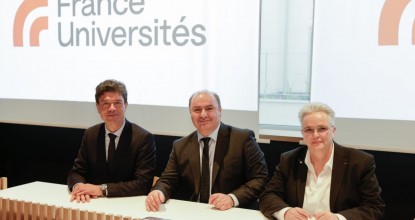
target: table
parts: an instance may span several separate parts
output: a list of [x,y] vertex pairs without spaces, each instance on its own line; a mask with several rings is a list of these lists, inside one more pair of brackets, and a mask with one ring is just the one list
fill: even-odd
[[175,220],[191,219],[204,220],[219,220],[223,219],[229,220],[233,219],[244,220],[256,220],[267,219],[259,211],[239,208],[234,208],[224,211],[217,210],[212,205],[171,199],[165,204],[163,204],[161,210],[157,212],[147,212],[145,208],[145,200],[146,196],[140,196],[116,198],[104,198],[93,199],[88,203],[82,203],[70,202],[70,196],[66,185],[41,182],[34,182],[9,188],[4,190],[0,190],[0,197],[16,200],[22,200],[30,202],[57,206],[67,208],[91,211],[101,213],[124,216],[135,218],[155,217],[164,219]]

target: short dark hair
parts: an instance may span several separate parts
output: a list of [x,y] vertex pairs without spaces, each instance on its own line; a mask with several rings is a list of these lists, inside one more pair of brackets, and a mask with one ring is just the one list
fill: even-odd
[[213,96],[216,100],[218,104],[219,109],[222,109],[221,104],[221,102],[218,94],[214,92],[207,90],[202,90],[198,91],[192,94],[189,99],[189,109],[191,105],[191,102],[193,98],[194,97],[201,94],[208,94]]
[[97,105],[99,102],[99,98],[106,92],[117,92],[121,94],[123,96],[124,102],[127,102],[127,90],[125,84],[119,81],[113,79],[109,79],[100,83],[96,88],[95,98]]

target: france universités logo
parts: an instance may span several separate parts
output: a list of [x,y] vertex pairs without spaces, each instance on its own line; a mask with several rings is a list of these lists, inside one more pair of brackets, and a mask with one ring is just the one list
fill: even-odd
[[[48,0],[24,0],[17,10],[14,21],[13,39],[13,43],[14,47],[23,47],[23,28],[25,24],[27,16],[34,10],[41,7],[48,7]],[[29,35],[30,39],[30,46],[39,46],[39,37],[41,30],[48,30],[48,16],[43,16],[35,19],[30,27],[30,31]]]

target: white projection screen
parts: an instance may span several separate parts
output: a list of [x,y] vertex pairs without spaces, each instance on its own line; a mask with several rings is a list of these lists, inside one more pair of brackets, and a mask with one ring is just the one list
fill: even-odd
[[184,135],[193,130],[187,107],[189,95],[198,90],[207,89],[217,92],[221,97],[224,122],[258,131],[258,105],[259,33],[260,1],[242,0],[221,1],[217,0],[88,0],[24,0],[0,2],[0,43],[1,53],[0,66],[2,86],[0,88],[0,121],[7,122],[85,128],[101,121],[95,109],[94,96],[96,85],[106,79],[116,79],[125,82],[129,93],[128,100],[127,118],[157,134]]
[[415,129],[415,91],[414,87],[415,77],[415,2],[386,0],[364,1],[355,0],[341,1],[324,0],[315,2],[315,12],[311,101],[325,102],[334,108],[338,116],[336,138],[340,143],[368,148],[383,149],[389,151],[410,152],[415,153],[415,146],[413,140]]

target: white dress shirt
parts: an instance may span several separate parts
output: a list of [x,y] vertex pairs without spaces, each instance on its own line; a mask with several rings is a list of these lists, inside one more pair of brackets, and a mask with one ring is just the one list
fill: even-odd
[[115,149],[117,149],[118,143],[122,132],[125,125],[125,119],[123,124],[117,131],[113,132],[112,132],[105,127],[106,134],[105,137],[105,144],[106,158],[108,161],[108,151],[110,139],[108,135],[110,133],[116,135],[115,142]]
[[[312,215],[320,211],[330,211],[330,194],[332,174],[333,163],[334,147],[333,143],[331,147],[332,149],[331,154],[329,159],[326,163],[321,172],[317,177],[310,156],[309,151],[307,151],[304,162],[308,168],[306,184],[304,198],[303,206],[302,208]],[[281,210],[274,213],[274,217],[280,220],[284,220],[284,214],[292,207],[287,207]],[[336,214],[339,220],[346,220],[346,218],[340,214]],[[315,218],[313,217],[308,220],[315,220]]]
[[[209,145],[209,159],[210,179],[210,184],[209,195],[211,195],[212,181],[212,174],[214,159],[215,152],[217,140],[218,132],[219,132],[220,124],[219,125],[208,137],[210,138]],[[206,137],[197,132],[200,150],[200,172],[202,172],[202,161],[203,151],[204,145],[202,140],[201,139]],[[233,200],[234,204],[234,207],[236,207],[240,204],[236,197],[232,194],[228,194]]]

